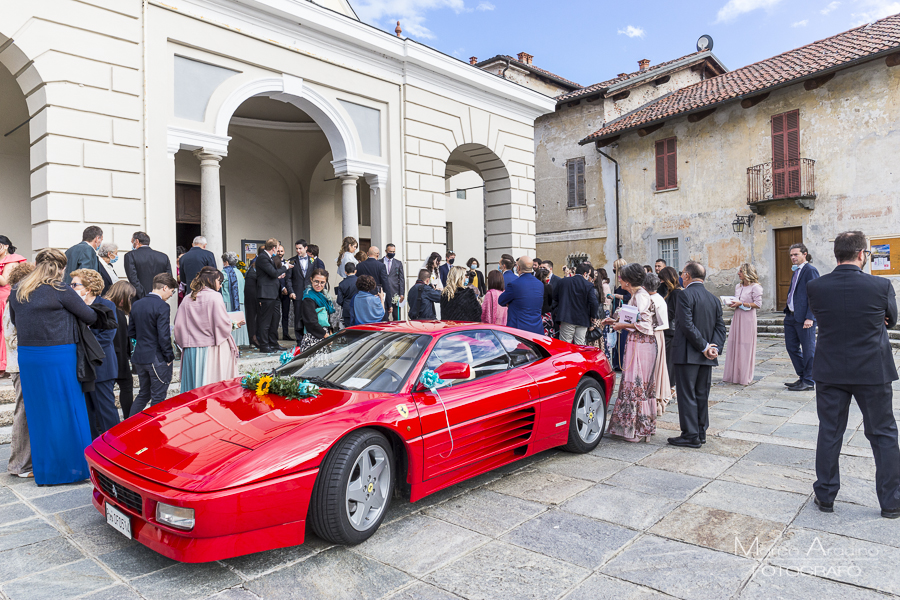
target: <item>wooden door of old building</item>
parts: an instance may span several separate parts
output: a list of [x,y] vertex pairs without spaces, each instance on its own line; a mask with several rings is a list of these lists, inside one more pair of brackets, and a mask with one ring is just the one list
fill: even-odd
[[776,288],[777,308],[780,312],[785,308],[793,274],[789,253],[791,244],[802,242],[802,227],[797,227],[774,229],[775,238]]

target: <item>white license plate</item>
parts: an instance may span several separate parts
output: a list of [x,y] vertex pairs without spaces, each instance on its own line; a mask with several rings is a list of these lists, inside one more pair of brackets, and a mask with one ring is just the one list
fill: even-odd
[[126,514],[109,503],[105,503],[107,523],[127,537],[127,538],[132,539],[130,517]]

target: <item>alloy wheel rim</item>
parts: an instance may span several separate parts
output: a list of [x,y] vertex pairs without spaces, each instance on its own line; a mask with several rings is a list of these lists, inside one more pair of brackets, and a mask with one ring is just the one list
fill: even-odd
[[365,448],[353,465],[347,487],[345,503],[345,507],[351,526],[358,531],[366,531],[371,528],[377,523],[387,504],[388,495],[391,479],[391,466],[386,452],[381,446],[373,444]]
[[591,444],[599,438],[602,432],[603,416],[602,396],[593,387],[587,387],[579,396],[575,411],[576,427],[580,438],[584,443]]

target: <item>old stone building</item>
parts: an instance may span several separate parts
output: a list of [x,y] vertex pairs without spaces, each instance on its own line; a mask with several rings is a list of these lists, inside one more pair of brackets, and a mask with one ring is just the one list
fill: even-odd
[[[662,256],[679,265],[692,258],[708,265],[710,287],[719,293],[729,293],[737,281],[737,269],[744,261],[756,265],[764,290],[764,309],[784,306],[791,275],[787,252],[791,242],[804,241],[822,271],[834,267],[831,241],[839,231],[858,229],[869,234],[878,260],[872,273],[896,278],[900,270],[900,228],[897,216],[900,169],[894,168],[900,148],[900,14],[732,71],[715,75],[707,70],[701,79],[620,114],[610,114],[606,106],[573,114],[571,121],[589,135],[572,135],[568,147],[546,123],[559,116],[542,117],[536,126],[536,158],[538,214],[538,254],[561,261],[583,252],[595,265],[609,265],[618,254],[630,261],[649,263]],[[564,171],[557,163],[581,157],[585,160],[584,207],[569,208],[562,192],[568,188]],[[580,229],[585,239],[575,242],[544,232]],[[547,139],[561,140],[552,147]]]
[[0,0],[0,128],[0,211],[4,216],[0,230],[28,255],[43,247],[65,248],[79,241],[85,225],[102,225],[106,238],[127,251],[134,230],[148,231],[154,247],[170,254],[202,232],[217,255],[224,249],[240,252],[271,236],[287,241],[305,238],[318,244],[326,264],[334,268],[342,236],[353,235],[365,244],[395,242],[411,276],[431,251],[445,251],[446,222],[457,206],[448,194],[450,177],[469,172],[484,192],[463,209],[480,215],[471,225],[480,252],[495,260],[504,252],[534,252],[533,121],[554,106],[545,95],[495,76],[415,42],[361,23],[345,0],[302,2],[218,0],[43,0],[31,2]]

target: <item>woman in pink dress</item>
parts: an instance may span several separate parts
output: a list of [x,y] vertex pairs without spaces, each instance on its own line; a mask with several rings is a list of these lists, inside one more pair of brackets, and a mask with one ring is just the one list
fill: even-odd
[[758,282],[758,276],[754,267],[745,262],[739,269],[740,284],[736,284],[735,293],[736,300],[729,305],[734,311],[726,349],[723,381],[743,385],[749,385],[753,379],[755,364],[755,353],[757,338],[757,311],[761,306],[763,288]]
[[505,286],[502,274],[496,270],[491,270],[487,276],[488,289],[482,301],[482,315],[481,319],[483,323],[487,323],[505,326],[507,321],[507,307],[500,306],[497,300],[501,293],[505,290]]
[[[8,237],[0,234],[0,340],[4,339],[3,330],[3,317],[11,288],[9,284],[9,277],[12,271],[17,265],[26,261],[24,257],[15,253],[16,249],[12,244]],[[6,343],[0,343],[0,378],[10,377],[6,372],[7,362],[6,347]]]

